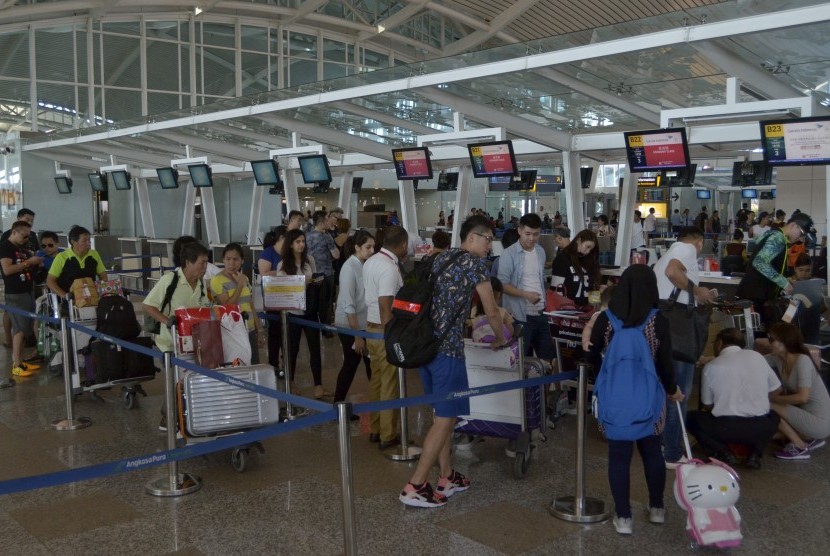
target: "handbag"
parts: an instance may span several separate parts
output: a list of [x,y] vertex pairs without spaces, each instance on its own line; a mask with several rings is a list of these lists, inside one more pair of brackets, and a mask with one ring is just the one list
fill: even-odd
[[658,306],[662,315],[670,321],[670,333],[672,348],[672,359],[689,363],[695,363],[703,353],[708,336],[711,311],[708,307],[696,305],[693,293],[694,284],[689,280],[687,290],[689,297],[689,303],[685,305],[677,302],[680,292],[679,288],[674,289],[668,300],[660,300]]
[[241,365],[250,365],[252,356],[252,348],[248,328],[240,312],[234,311],[222,315],[220,322],[221,326],[222,345],[224,357],[226,361],[236,364],[237,360]]
[[567,310],[577,310],[577,306],[573,300],[563,295],[560,291],[561,286],[548,288],[546,291],[546,299],[545,310],[549,312]]
[[208,321],[199,321],[194,323],[192,327],[192,336],[196,362],[198,365],[208,369],[213,369],[222,366],[225,360],[223,348],[221,322],[217,320],[212,320]]

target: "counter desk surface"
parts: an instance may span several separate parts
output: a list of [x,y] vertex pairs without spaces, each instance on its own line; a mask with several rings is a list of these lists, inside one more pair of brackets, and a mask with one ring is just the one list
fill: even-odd
[[[735,277],[725,276],[718,274],[708,273],[702,272],[701,277],[700,284],[712,284],[737,286],[740,282],[740,277]],[[620,277],[624,269],[618,268],[611,269],[601,269],[601,276]]]

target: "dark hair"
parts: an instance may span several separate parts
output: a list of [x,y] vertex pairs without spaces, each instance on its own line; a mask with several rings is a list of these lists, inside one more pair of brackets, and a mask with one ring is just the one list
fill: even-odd
[[[598,285],[600,280],[599,249],[597,236],[592,230],[584,229],[578,233],[575,238],[562,250],[567,256],[580,278],[584,277],[583,267],[590,279],[592,288]],[[578,249],[578,242],[585,242],[588,241],[593,242],[594,246],[587,256],[580,256]]]
[[369,232],[365,230],[359,230],[347,238],[343,246],[340,260],[344,262],[356,252],[356,248],[365,245],[370,239],[374,239],[374,236]]
[[74,225],[70,230],[68,234],[68,239],[70,243],[74,243],[78,241],[82,235],[91,235],[90,231],[83,227],[78,225]]
[[723,345],[723,347],[730,346],[737,346],[743,349],[746,345],[745,336],[741,331],[733,327],[725,328],[718,332],[715,338],[715,341],[720,341]]
[[612,298],[617,286],[614,284],[610,284],[601,292],[600,301],[601,306],[603,306],[607,308]]
[[327,212],[323,210],[313,212],[313,221],[314,227],[321,223],[325,222],[328,216]]
[[607,215],[603,214],[600,214],[597,218],[598,222],[607,225],[609,224],[609,220]]
[[210,253],[206,247],[197,241],[188,243],[181,247],[180,257],[183,264],[180,266],[184,267],[186,263],[196,263],[200,256],[209,257]]
[[42,231],[40,234],[40,238],[41,240],[46,239],[51,239],[57,243],[59,240],[57,233],[50,231]]
[[774,339],[781,342],[784,346],[787,352],[793,354],[802,354],[808,356],[812,362],[810,353],[804,342],[803,337],[798,327],[790,323],[784,322],[780,322],[775,324],[769,329],[767,333],[771,343]]
[[813,221],[811,217],[805,213],[801,212],[796,213],[794,212],[790,219],[789,219],[787,223],[796,223],[802,230],[805,234],[810,233],[813,227]]
[[[494,294],[498,292],[499,293],[503,293],[503,285],[501,281],[495,276],[491,276],[490,281]],[[485,310],[482,302],[480,296],[476,295],[476,304],[477,314],[481,315],[485,314]]]
[[10,229],[13,231],[18,230],[22,228],[26,228],[31,229],[32,226],[28,222],[20,220],[21,221],[16,221],[12,223],[12,225]]
[[786,212],[784,210],[780,209],[777,209],[775,213],[775,217],[780,219],[786,216]]
[[[641,217],[642,215],[641,211],[637,210],[634,211],[635,216]],[[686,210],[688,210],[687,208]]]
[[770,213],[766,211],[763,211],[759,213],[758,218],[759,221],[763,220],[765,218],[770,216]]
[[451,238],[450,234],[442,230],[439,230],[433,233],[432,239],[432,243],[435,248],[442,249],[446,249],[450,247],[451,243]]
[[461,226],[459,234],[462,243],[466,240],[470,233],[485,231],[490,231],[491,229],[489,219],[483,215],[475,214],[465,219]]
[[17,218],[20,218],[26,216],[30,216],[34,217],[35,213],[30,209],[26,208],[23,208],[19,210],[17,214]]
[[244,262],[245,255],[243,249],[241,245],[233,242],[226,245],[223,250],[222,254],[223,258],[230,251],[236,251]]
[[304,249],[300,255],[300,267],[298,270],[292,247],[293,243],[300,237],[305,238],[305,233],[299,229],[295,229],[287,232],[284,240],[282,249],[280,254],[282,258],[281,262],[283,271],[289,275],[294,275],[305,266],[308,260],[307,249]]
[[288,213],[287,222],[289,222],[293,217],[298,216],[302,219],[306,218],[305,217],[305,216],[301,211],[297,210],[292,210]]
[[806,253],[800,253],[797,258],[793,267],[812,266],[812,261],[810,256]]
[[395,225],[391,225],[383,228],[383,247],[389,250],[408,243],[408,233],[403,227]]
[[529,213],[522,216],[519,220],[519,225],[533,229],[539,229],[542,227],[542,223],[541,219],[537,214],[533,213]]
[[502,236],[501,241],[503,248],[505,249],[519,241],[520,235],[516,228],[512,228],[505,230]]
[[173,261],[175,267],[183,267],[183,261],[181,257],[181,252],[183,247],[188,244],[198,242],[198,240],[192,236],[187,235],[179,237],[174,241],[172,249],[173,253]]
[[703,231],[699,228],[695,226],[687,226],[681,228],[678,234],[678,240],[682,241],[687,239],[696,240],[701,239],[705,237]]
[[743,239],[744,235],[743,231],[739,228],[736,228],[733,234],[733,240],[739,241]]

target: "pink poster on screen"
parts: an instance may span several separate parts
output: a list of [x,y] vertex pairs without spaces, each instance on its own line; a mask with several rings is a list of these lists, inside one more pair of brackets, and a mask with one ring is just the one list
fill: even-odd
[[679,166],[687,164],[681,136],[679,133],[668,133],[664,134],[643,135],[643,144],[645,155],[646,165],[651,167],[658,166]]

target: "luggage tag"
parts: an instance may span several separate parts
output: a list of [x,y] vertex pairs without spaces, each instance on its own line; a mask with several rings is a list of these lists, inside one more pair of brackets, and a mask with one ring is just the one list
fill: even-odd
[[787,323],[791,323],[796,314],[797,310],[800,305],[800,301],[796,299],[791,299],[787,308],[785,312],[782,317],[782,321]]

